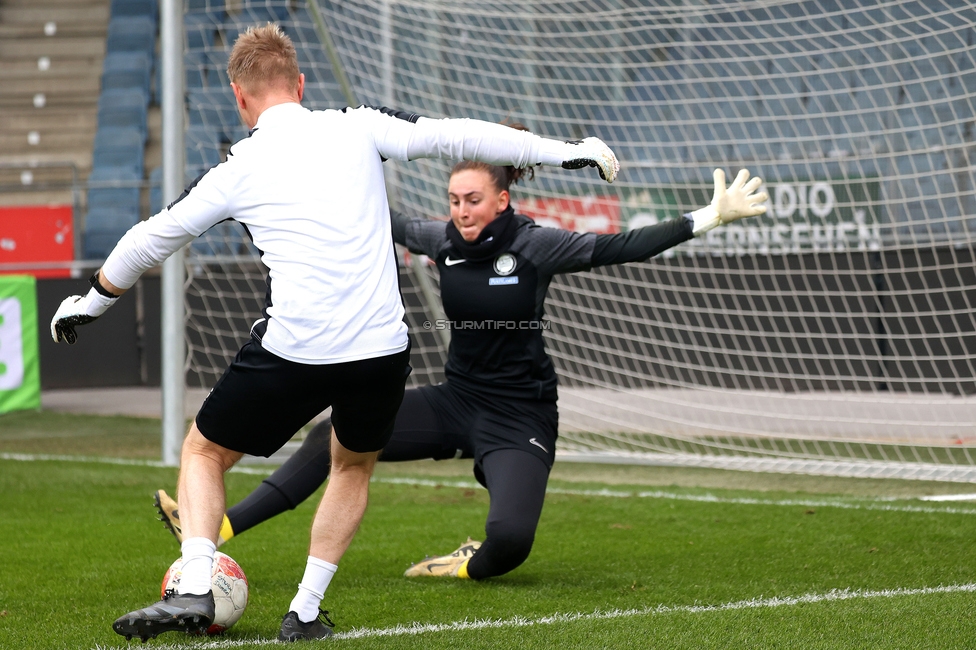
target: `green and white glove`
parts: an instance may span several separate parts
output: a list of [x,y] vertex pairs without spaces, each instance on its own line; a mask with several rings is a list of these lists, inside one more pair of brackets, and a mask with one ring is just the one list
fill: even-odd
[[67,298],[61,303],[51,322],[51,333],[53,340],[57,343],[64,341],[70,344],[75,344],[77,337],[74,328],[79,325],[90,323],[103,314],[118,300],[118,296],[113,296],[97,285],[97,274],[93,279],[93,287],[86,296],[74,295]]
[[713,173],[714,185],[714,193],[710,205],[690,213],[694,222],[693,234],[697,237],[714,228],[746,217],[757,216],[766,212],[765,202],[769,199],[765,192],[756,193],[762,184],[762,179],[758,177],[750,179],[749,170],[741,169],[731,185],[726,189],[725,172],[721,169],[715,169]]

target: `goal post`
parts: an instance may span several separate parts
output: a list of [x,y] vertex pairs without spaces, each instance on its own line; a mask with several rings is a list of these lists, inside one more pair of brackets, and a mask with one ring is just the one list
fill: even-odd
[[[187,25],[207,24],[209,37],[186,41],[187,80],[188,133],[217,133],[224,149],[241,127],[219,105],[228,45],[244,26],[270,16],[294,39],[307,80],[305,105],[316,110],[346,106],[344,83],[360,103],[390,105],[427,116],[519,121],[544,136],[573,139],[593,134],[609,143],[621,160],[621,174],[610,187],[593,175],[541,167],[535,180],[513,189],[514,207],[544,225],[603,233],[621,232],[675,217],[709,202],[712,168],[747,169],[765,179],[770,199],[766,215],[717,229],[649,261],[558,276],[548,291],[546,343],[560,378],[560,456],[577,460],[976,481],[976,134],[976,6],[956,0],[787,1],[675,0],[650,4],[633,0],[528,0],[519,3],[464,0],[314,0],[314,7],[277,0],[202,1],[188,4]],[[265,269],[235,226],[221,225],[189,248],[187,258],[187,381],[210,386],[242,343],[263,302]],[[423,324],[435,320],[437,272],[401,251],[401,283],[413,338],[414,384],[443,381],[444,339]],[[386,162],[391,202],[406,213],[445,216],[448,161]],[[321,41],[323,24],[341,68],[337,71]]]

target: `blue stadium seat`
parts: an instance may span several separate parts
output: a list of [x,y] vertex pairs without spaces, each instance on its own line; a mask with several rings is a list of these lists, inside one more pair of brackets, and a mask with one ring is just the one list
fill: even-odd
[[88,210],[104,208],[123,210],[138,215],[140,204],[140,185],[143,178],[132,169],[127,167],[94,167],[88,179]]
[[206,54],[198,51],[184,53],[185,90],[204,88],[207,84]]
[[233,222],[223,222],[215,225],[191,243],[191,247],[194,253],[205,256],[214,255],[229,255],[238,253],[243,243],[241,236],[237,232]]
[[199,126],[189,126],[185,134],[185,163],[188,175],[195,177],[201,173],[221,162],[221,150],[223,135],[223,131]]
[[225,141],[231,145],[249,137],[249,130],[245,125],[241,124],[240,126],[229,133],[225,133]]
[[154,215],[161,211],[163,207],[162,190],[162,167],[156,167],[149,173],[149,194],[150,214]]
[[110,126],[117,127],[136,127],[145,134],[147,130],[147,111],[148,97],[141,89],[131,88],[129,89],[111,89],[103,91],[99,96],[98,113],[98,127]]
[[222,140],[227,139],[239,128],[241,123],[233,91],[228,87],[189,90],[188,96],[188,126],[203,126],[208,127],[217,134]]
[[213,48],[215,44],[215,40],[218,28],[218,23],[214,21],[210,14],[187,14],[184,18],[184,29],[186,46],[188,50],[209,50]]
[[241,5],[241,10],[236,17],[239,21],[262,24],[265,22],[277,22],[289,20],[291,16],[288,0],[242,0]]
[[113,18],[109,24],[106,42],[107,52],[133,51],[151,53],[155,51],[156,25],[154,19],[144,16],[128,16],[130,17]]
[[214,50],[207,53],[205,65],[206,73],[206,82],[209,87],[229,87],[229,79],[227,75],[227,66],[229,53],[225,50]]
[[158,14],[158,5],[157,0],[112,0],[111,5],[111,18],[119,17],[146,16],[155,19]]
[[225,0],[186,0],[185,4],[185,8],[187,15],[193,14],[196,15],[204,14],[210,16],[216,23],[224,20],[226,16],[226,5]]
[[142,147],[145,143],[145,133],[134,127],[119,127],[105,126],[98,129],[95,136],[94,143],[94,148],[104,148],[137,146]]
[[125,233],[139,221],[138,213],[112,208],[99,208],[89,210],[85,220],[83,234],[83,242],[84,258],[89,259],[101,259],[107,256]]
[[114,52],[106,55],[103,66],[102,83],[102,90],[138,88],[148,97],[150,89],[152,61],[150,56],[143,52]]
[[145,132],[133,127],[101,127],[96,133],[93,154],[93,167],[122,167],[130,169],[141,178],[143,171]]
[[[337,82],[325,83],[308,82],[307,80],[305,87],[302,103],[305,107],[314,110],[337,109],[345,107],[347,103]],[[466,117],[474,117],[470,110]],[[541,128],[537,125],[533,125],[537,129]]]

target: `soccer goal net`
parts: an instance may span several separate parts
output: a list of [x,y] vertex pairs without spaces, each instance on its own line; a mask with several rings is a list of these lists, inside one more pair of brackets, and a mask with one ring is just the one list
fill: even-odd
[[[426,115],[519,121],[543,136],[571,139],[594,134],[611,144],[621,160],[620,180],[608,186],[595,175],[545,168],[513,193],[515,208],[544,225],[604,233],[623,232],[680,215],[709,203],[712,168],[723,167],[731,177],[742,166],[765,179],[770,198],[767,215],[715,230],[652,260],[558,277],[549,289],[547,346],[560,374],[560,449],[564,458],[613,462],[655,462],[779,471],[976,480],[976,195],[973,159],[976,104],[976,7],[960,0],[818,0],[763,2],[724,0],[524,0],[520,2],[383,0],[284,2],[197,0],[187,12],[188,148],[225,146],[241,133],[222,69],[232,40],[245,25],[273,18],[293,37],[308,81],[305,104],[314,109],[341,108],[352,95],[357,103],[394,107]],[[188,256],[188,382],[210,386],[242,343],[264,300],[266,272],[240,232],[227,225],[209,233]],[[415,384],[440,381],[445,353],[444,339],[422,327],[437,314],[437,274],[422,261],[403,254],[402,285],[414,342]],[[435,217],[446,215],[447,161],[386,163],[391,202],[404,212]]]

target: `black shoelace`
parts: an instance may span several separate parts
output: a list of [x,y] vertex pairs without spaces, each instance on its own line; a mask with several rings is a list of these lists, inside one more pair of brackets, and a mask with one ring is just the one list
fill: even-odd
[[335,624],[328,616],[329,612],[326,610],[319,609],[319,614],[318,618],[320,622],[327,626],[331,628],[335,628]]

